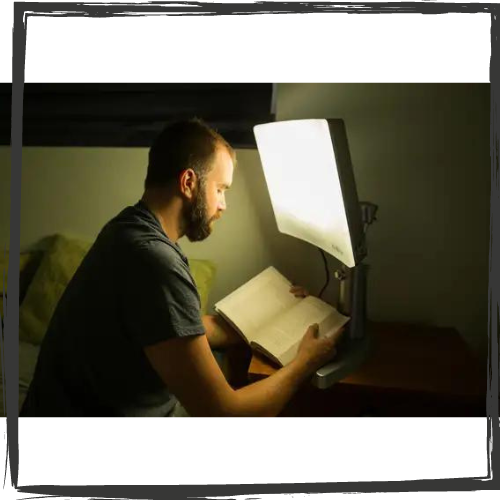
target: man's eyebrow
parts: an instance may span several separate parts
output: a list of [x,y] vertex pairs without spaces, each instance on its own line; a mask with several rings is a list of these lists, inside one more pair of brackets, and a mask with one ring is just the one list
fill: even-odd
[[221,187],[223,187],[228,190],[229,188],[230,190],[230,186],[224,183],[219,183],[218,185]]

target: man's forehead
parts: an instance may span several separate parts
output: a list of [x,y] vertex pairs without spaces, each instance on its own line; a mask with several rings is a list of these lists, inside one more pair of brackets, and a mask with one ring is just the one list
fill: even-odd
[[209,174],[213,179],[219,182],[224,182],[231,181],[234,167],[232,159],[228,151],[224,148],[219,148],[214,156],[213,164]]

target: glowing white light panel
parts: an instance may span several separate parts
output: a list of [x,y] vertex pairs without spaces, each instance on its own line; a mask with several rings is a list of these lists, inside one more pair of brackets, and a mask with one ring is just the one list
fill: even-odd
[[319,119],[295,120],[269,123],[255,126],[254,132],[279,231],[299,238],[321,248],[335,257],[349,267],[354,267],[355,261],[344,202],[330,130],[327,120]]

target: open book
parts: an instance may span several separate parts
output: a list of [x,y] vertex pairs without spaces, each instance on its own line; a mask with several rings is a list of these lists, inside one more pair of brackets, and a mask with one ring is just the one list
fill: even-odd
[[289,291],[292,284],[273,267],[269,267],[220,301],[215,304],[215,310],[219,314],[240,333],[251,348],[262,353],[283,367],[294,359],[301,341],[308,327],[316,322],[319,326],[319,336],[331,335],[348,322],[350,318],[339,313],[335,308],[316,297],[297,298]]

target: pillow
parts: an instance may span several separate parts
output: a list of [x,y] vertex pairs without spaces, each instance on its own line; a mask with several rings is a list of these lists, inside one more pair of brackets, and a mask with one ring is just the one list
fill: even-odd
[[76,271],[88,250],[90,249],[91,243],[78,240],[62,235],[56,235],[44,255],[22,302],[19,313],[19,339],[37,345],[41,343],[57,304],[64,290]]
[[28,391],[30,383],[33,378],[39,353],[40,347],[32,344],[20,341],[19,348],[19,405],[18,410],[20,412]]
[[[3,306],[4,284],[5,286],[5,295],[7,295],[7,281],[8,275],[9,253],[6,253],[1,253],[0,256],[0,317],[4,318],[3,317]],[[28,252],[24,252],[20,254],[20,274],[24,271],[30,262],[32,254]],[[21,289],[20,292],[21,295]]]
[[[19,383],[18,387],[19,393],[19,405],[18,410],[20,410],[26,397],[29,386],[33,377],[39,352],[40,347],[24,342],[19,342]],[[3,396],[4,384],[1,375],[1,368],[0,371],[0,416],[5,417],[5,412]]]
[[[37,345],[41,344],[57,304],[65,288],[73,276],[90,247],[91,243],[78,240],[62,235],[56,235],[43,257],[21,305],[19,315],[19,339]],[[200,294],[202,314],[205,314],[208,302],[208,298],[215,274],[216,269],[214,264],[210,261],[192,259],[190,265],[192,274]]]
[[40,346],[21,341],[19,343],[19,387],[27,390],[33,378],[36,365],[40,349]]
[[201,260],[193,259],[189,261],[190,269],[200,295],[201,303],[201,310],[202,314],[206,314],[209,294],[212,287],[216,271],[216,267],[213,262],[206,260]]

